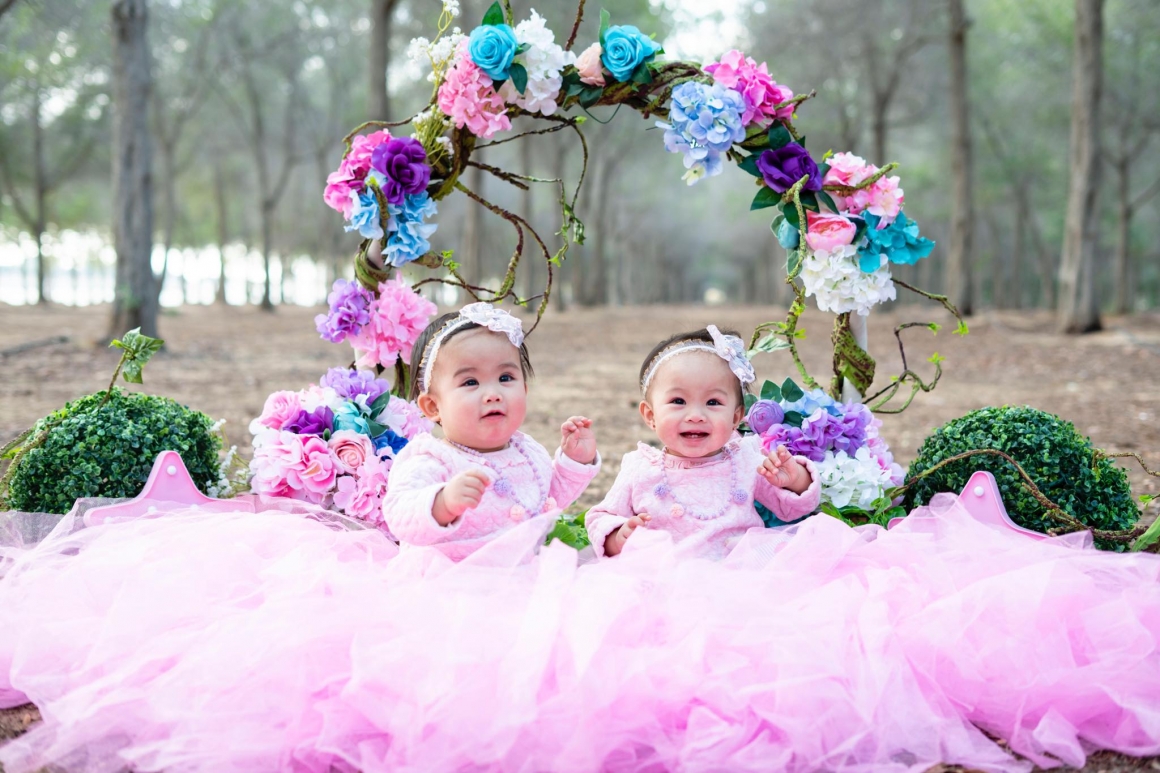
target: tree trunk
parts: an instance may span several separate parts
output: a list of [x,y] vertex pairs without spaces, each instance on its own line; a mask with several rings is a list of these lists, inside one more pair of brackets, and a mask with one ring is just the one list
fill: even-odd
[[264,277],[264,283],[263,296],[259,307],[264,311],[271,312],[275,309],[272,300],[271,256],[272,248],[274,208],[273,203],[267,199],[262,201],[261,214],[261,230]]
[[153,229],[151,147],[147,120],[151,86],[151,61],[147,38],[147,0],[116,0],[112,3],[114,116],[113,125],[113,233],[117,259],[116,282],[110,336],[118,336],[138,326],[145,335],[156,336],[158,305],[151,259]]
[[1117,214],[1117,237],[1114,261],[1114,297],[1113,312],[1120,315],[1128,313],[1131,305],[1129,277],[1130,235],[1133,212],[1130,190],[1130,168],[1131,159],[1127,156],[1122,156],[1116,164],[1118,201]]
[[1075,0],[1075,39],[1070,150],[1070,174],[1068,202],[1059,272],[1059,295],[1057,307],[1057,326],[1062,333],[1083,333],[1097,330],[1101,327],[1094,267],[1096,258],[1098,217],[1097,205],[1100,169],[1099,155],[1100,101],[1102,89],[1103,0]]
[[38,304],[46,304],[50,301],[47,290],[47,267],[43,247],[43,237],[47,227],[47,196],[50,183],[45,162],[44,139],[42,120],[42,96],[39,83],[34,86],[32,115],[36,197],[33,229],[36,246],[36,300]]
[[[566,311],[568,304],[566,292],[572,272],[575,253],[574,249],[575,245],[572,245],[560,265],[554,269],[555,279],[552,299],[555,310],[562,312]],[[564,180],[566,155],[560,142],[558,138],[554,156],[552,178]],[[560,206],[556,204],[555,209],[559,211],[556,220],[558,234],[563,231],[563,223],[564,214]],[[561,234],[560,239],[567,238]]]
[[[965,16],[964,0],[949,0],[950,20],[950,86],[952,129],[952,156],[953,196],[948,259],[948,295],[961,314],[970,315],[973,311],[973,293],[971,269],[973,236],[972,145],[969,120],[969,105],[966,40],[969,23]],[[999,305],[997,297],[994,305]]]
[[[538,245],[531,234],[526,234],[524,253],[521,257],[523,272],[523,289],[522,294],[524,298],[542,295],[541,262],[543,257]],[[530,225],[534,227],[534,191],[530,182],[526,190],[522,192],[522,216]],[[530,177],[533,173],[531,151],[531,143],[525,139],[520,145],[521,174]],[[539,300],[531,302],[533,306],[538,306]]]
[[215,303],[224,304],[228,303],[226,296],[227,264],[225,251],[229,236],[228,223],[228,209],[226,199],[227,191],[220,158],[214,165],[214,180],[217,215],[219,262],[220,266],[218,285],[215,297]]
[[[483,272],[482,259],[482,206],[473,200],[467,200],[465,204],[467,208],[464,221],[463,244],[462,275],[468,284],[481,285]],[[477,167],[470,167],[467,172],[468,186],[477,196],[483,197],[484,178],[482,170]]]
[[369,58],[370,74],[368,109],[368,118],[375,120],[390,120],[388,86],[388,74],[391,32],[394,10],[398,0],[371,0],[371,29]]
[[608,238],[608,201],[611,181],[614,175],[614,165],[607,160],[600,164],[600,177],[597,184],[595,221],[596,225],[592,255],[593,269],[591,280],[591,293],[586,296],[586,305],[607,305],[609,295]]
[[[162,228],[163,250],[163,260],[162,269],[156,283],[156,291],[159,299],[164,289],[164,285],[167,280],[170,255],[175,227],[176,211],[176,202],[174,160],[175,149],[165,143],[163,138],[161,145],[162,178],[163,184],[163,197],[165,209],[164,220]],[[184,281],[182,285],[182,304],[186,302]],[[184,279],[185,267],[183,258],[182,267],[183,281]]]

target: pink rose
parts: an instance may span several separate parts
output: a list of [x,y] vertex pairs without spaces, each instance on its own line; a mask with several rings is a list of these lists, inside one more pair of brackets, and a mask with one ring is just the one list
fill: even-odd
[[603,66],[601,60],[602,49],[598,41],[591,45],[577,58],[576,67],[579,73],[581,82],[589,85],[604,86],[606,82],[603,73]]
[[301,440],[301,455],[287,471],[287,482],[294,488],[308,495],[309,501],[322,502],[332,490],[336,481],[337,469],[326,442],[317,436],[299,436]]
[[263,434],[256,446],[250,467],[253,474],[251,489],[258,494],[289,497],[319,504],[323,503],[333,486],[336,470],[325,441],[316,436],[301,436],[289,431]]
[[880,220],[878,229],[885,228],[895,220],[901,210],[904,200],[904,192],[899,186],[899,176],[882,177],[865,191],[860,191],[859,194],[865,193],[865,211],[878,216]]
[[[856,185],[877,171],[877,167],[869,164],[862,158],[846,151],[834,155],[826,160],[830,167],[823,179],[823,185],[842,185],[851,186]],[[864,208],[867,196],[866,191],[858,191],[848,197],[831,192],[832,197],[840,212],[847,214],[860,214]]]
[[367,135],[358,135],[352,139],[351,148],[346,160],[362,172],[364,176],[371,167],[371,158],[374,150],[381,145],[388,142],[393,138],[387,130],[380,130]]
[[806,241],[811,250],[816,252],[823,251],[829,252],[837,248],[849,245],[853,242],[856,231],[855,225],[843,215],[819,214],[807,210],[807,226]]
[[340,474],[352,474],[362,467],[368,457],[374,456],[373,445],[369,437],[353,430],[338,430],[332,434],[328,441],[328,446]]
[[[289,391],[277,391],[267,397],[261,414],[256,423],[261,426],[277,430],[281,430],[286,424],[298,416],[302,409],[298,393]],[[252,432],[255,427],[251,427]]]

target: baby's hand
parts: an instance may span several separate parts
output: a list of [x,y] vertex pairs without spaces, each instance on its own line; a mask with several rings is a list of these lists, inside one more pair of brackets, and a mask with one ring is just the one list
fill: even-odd
[[565,455],[573,460],[583,464],[591,464],[596,458],[596,443],[592,426],[592,420],[581,416],[573,416],[566,420],[561,427],[561,447]]
[[478,506],[484,492],[491,482],[485,471],[476,469],[466,471],[451,478],[435,498],[432,510],[433,517],[442,526],[446,526],[454,522],[467,510]]
[[800,494],[810,486],[810,476],[806,467],[796,460],[784,447],[779,445],[775,450],[770,452],[758,469],[759,473],[773,486],[779,488],[785,488]]
[[644,513],[631,517],[617,530],[608,535],[605,541],[605,555],[610,557],[619,554],[630,536],[636,529],[647,525],[651,519],[651,515]]

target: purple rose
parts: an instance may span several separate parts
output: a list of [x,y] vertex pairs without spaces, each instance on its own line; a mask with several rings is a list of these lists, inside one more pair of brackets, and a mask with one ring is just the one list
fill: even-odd
[[366,403],[370,404],[390,388],[389,382],[376,378],[374,374],[368,371],[358,371],[345,368],[330,368],[320,381],[320,386],[334,389],[339,396],[349,400],[355,401],[361,395],[365,395]]
[[766,185],[777,193],[784,193],[803,177],[809,177],[802,189],[810,191],[818,191],[822,189],[822,177],[816,164],[806,149],[797,143],[789,143],[781,148],[762,152],[758,158],[757,165]]
[[355,336],[370,320],[369,308],[375,297],[356,281],[337,279],[328,297],[329,313],[315,316],[316,327],[322,338],[333,343],[341,343],[349,337]]
[[393,138],[388,142],[375,148],[372,154],[372,167],[386,178],[380,183],[384,196],[389,203],[401,206],[406,195],[419,193],[425,190],[430,180],[431,170],[427,162],[426,153],[420,142],[412,138]]
[[325,431],[332,429],[333,419],[333,413],[330,408],[323,406],[312,412],[302,410],[295,418],[285,425],[283,429],[298,435],[320,435]]
[[767,453],[775,449],[780,445],[785,447],[791,454],[804,456],[816,462],[822,461],[825,456],[825,451],[815,447],[799,428],[781,424],[774,424],[763,436],[763,448]]
[[759,400],[752,405],[747,416],[747,422],[750,428],[757,434],[763,434],[771,427],[782,422],[784,418],[784,411],[777,402],[769,400]]

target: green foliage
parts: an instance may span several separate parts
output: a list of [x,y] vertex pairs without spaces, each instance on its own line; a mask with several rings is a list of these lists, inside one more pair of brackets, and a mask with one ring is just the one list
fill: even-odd
[[[1104,530],[1130,529],[1140,515],[1132,499],[1126,473],[1106,458],[1093,464],[1094,450],[1090,439],[1081,435],[1069,421],[1023,405],[982,408],[946,424],[925,439],[909,469],[907,483],[945,459],[973,449],[998,449],[1014,458],[1048,499],[1088,526]],[[1018,525],[1042,532],[1060,524],[1046,515],[1044,508],[1024,485],[1016,470],[1004,459],[990,455],[977,455],[948,464],[914,483],[906,492],[906,510],[928,503],[939,492],[960,492],[976,470],[989,470],[997,480],[1007,512]],[[1116,549],[1115,544],[1097,540],[1097,547]]]
[[179,452],[195,483],[203,491],[218,478],[219,439],[212,431],[211,418],[167,398],[114,389],[107,404],[101,405],[107,393],[99,392],[66,404],[64,408],[39,421],[33,429],[33,437],[47,427],[52,427],[43,443],[17,459],[5,505],[14,510],[66,513],[78,497],[133,497],[141,492],[157,455],[166,449]]
[[113,340],[110,344],[110,348],[117,348],[123,351],[120,367],[120,371],[126,382],[139,384],[143,383],[142,370],[155,353],[159,351],[164,344],[163,340],[153,338],[140,334],[140,328],[136,328],[127,332],[122,339]]
[[550,544],[553,540],[557,540],[577,550],[581,550],[590,544],[585,524],[586,512],[573,518],[563,515],[558,520],[545,539],[545,545]]

